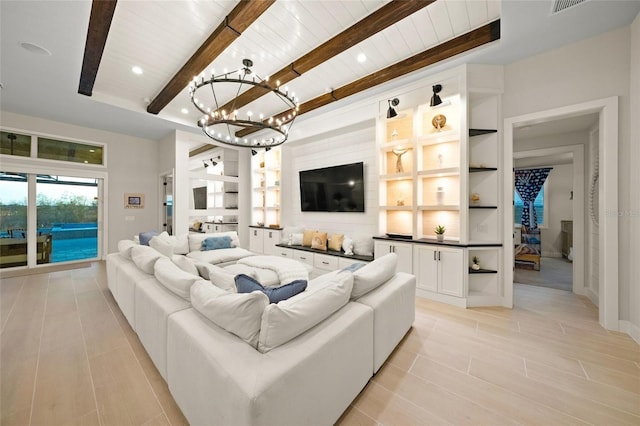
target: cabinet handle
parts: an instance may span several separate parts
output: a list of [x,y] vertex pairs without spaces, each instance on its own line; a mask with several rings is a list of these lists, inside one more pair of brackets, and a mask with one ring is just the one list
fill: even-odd
[[329,262],[323,261],[322,260],[322,264],[327,265],[329,265]]
[[304,257],[300,256],[300,259],[305,260],[306,260],[306,257]]
[[255,237],[256,235],[257,237],[257,230],[254,230],[253,232]]
[[270,240],[272,237],[272,233],[270,230],[269,235]]
[[436,253],[438,252],[434,251],[433,254],[433,260],[436,261],[437,261],[437,256],[436,258],[437,254]]
[[438,261],[442,260],[441,259],[441,253],[442,252],[438,251]]

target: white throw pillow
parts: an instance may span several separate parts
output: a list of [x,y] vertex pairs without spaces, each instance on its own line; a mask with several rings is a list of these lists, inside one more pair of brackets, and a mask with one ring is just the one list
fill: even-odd
[[123,256],[128,259],[131,259],[131,249],[136,246],[139,246],[134,241],[130,240],[122,240],[118,241],[117,246],[119,253]]
[[[297,227],[287,226],[282,229],[281,237],[282,235],[281,242],[283,244],[289,244],[291,238],[293,234],[298,234],[298,233],[302,234],[303,228],[304,227]],[[298,244],[301,245],[301,242]],[[294,244],[296,243],[291,243]]]
[[163,257],[155,263],[154,274],[157,280],[170,291],[183,298],[188,301],[190,297],[190,289],[194,282],[201,280],[200,276],[186,272],[181,269],[168,258]]
[[351,298],[356,299],[376,288],[390,279],[396,274],[397,256],[395,253],[389,253],[361,267],[353,272],[354,282]]
[[196,266],[199,273],[202,278],[208,279],[211,283],[219,288],[228,292],[236,292],[235,279],[235,274],[215,265],[203,263],[197,263]]
[[206,281],[198,281],[191,288],[191,301],[194,308],[211,321],[220,327],[236,335],[252,346],[257,346],[263,312],[269,304],[269,299],[263,292],[257,291],[239,294],[226,292]]
[[184,271],[192,274],[193,275],[200,276],[199,272],[194,262],[190,259],[183,255],[172,255],[171,259],[178,267]]
[[302,245],[303,239],[303,233],[292,233],[291,236],[291,245]]
[[174,238],[174,253],[177,254],[185,255],[190,252],[189,251],[189,247],[188,234],[182,234],[184,235],[173,236],[171,237]]
[[269,304],[263,311],[258,348],[260,352],[265,353],[287,342],[308,330],[331,315],[347,303],[351,294],[353,283],[353,276],[349,273],[340,273],[322,287],[315,287],[315,291],[305,291],[276,304]]
[[353,241],[350,236],[345,236],[343,240],[342,247],[346,255],[353,255]]
[[371,236],[366,236],[356,236],[352,237],[353,243],[353,253],[357,255],[372,256],[373,252],[374,245],[373,240]]
[[159,236],[153,236],[149,242],[149,246],[153,248],[165,256],[170,257],[172,256],[174,251],[173,244]]
[[135,265],[140,269],[146,273],[152,275],[154,272],[154,266],[157,260],[161,258],[166,258],[161,253],[149,246],[141,245],[137,245],[131,248],[131,257]]

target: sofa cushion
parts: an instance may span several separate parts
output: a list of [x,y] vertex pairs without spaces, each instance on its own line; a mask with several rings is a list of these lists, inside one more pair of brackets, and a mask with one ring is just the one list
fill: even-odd
[[140,269],[146,273],[152,275],[154,272],[154,265],[159,258],[165,257],[161,253],[154,249],[148,246],[142,245],[138,245],[131,248],[131,257],[135,265]]
[[149,241],[148,245],[156,250],[165,256],[170,257],[173,255],[174,249],[173,244],[168,241],[164,239],[160,238],[160,236],[153,236]]
[[236,231],[226,231],[228,232],[208,233],[192,233],[188,234],[189,252],[193,252],[200,251],[202,243],[206,238],[212,237],[216,237],[229,236],[231,239],[231,247],[240,247],[240,243],[238,235]]
[[233,273],[215,265],[204,263],[197,263],[196,266],[201,277],[208,280],[217,287],[228,292],[236,292],[235,280],[234,279],[236,274]]
[[219,249],[232,248],[231,243],[231,237],[227,236],[222,236],[220,237],[209,237],[204,239],[201,245],[201,250],[205,251],[208,250],[215,250]]
[[190,259],[183,255],[172,255],[171,259],[180,269],[193,275],[200,276],[199,270],[194,262]]
[[341,251],[344,238],[344,234],[332,234],[328,241],[328,249],[336,251]]
[[253,256],[255,254],[248,250],[238,247],[234,247],[236,248],[202,251],[194,251],[187,254],[187,256],[196,262],[205,263],[217,264],[231,262],[235,262],[245,257]]
[[312,239],[311,248],[319,250],[326,251],[327,249],[327,233],[325,232],[315,232]]
[[154,230],[150,231],[148,231],[139,233],[139,237],[140,245],[149,245],[149,240],[150,242],[151,238],[158,235],[158,232]]
[[397,260],[397,255],[394,253],[389,253],[367,264],[353,272],[354,282],[351,297],[355,299],[365,294],[391,279],[396,272]]
[[170,291],[188,301],[190,297],[190,289],[194,282],[202,280],[200,276],[185,272],[169,259],[165,257],[162,257],[155,263],[154,274],[157,280]]
[[220,327],[236,335],[255,348],[259,337],[262,315],[265,308],[269,303],[268,297],[263,293],[258,291],[250,293],[230,293],[210,284],[209,282],[200,280],[191,287],[191,301],[194,308],[211,321]]
[[157,237],[166,242],[172,245],[174,254],[180,254],[184,255],[189,252],[188,235],[184,234],[180,236],[176,236],[170,235],[166,231],[162,231]]
[[135,241],[129,240],[122,240],[118,241],[117,246],[119,253],[127,259],[131,260],[131,249],[136,246],[139,245],[134,242]]
[[249,293],[255,291],[260,291],[264,293],[268,296],[270,303],[277,303],[283,300],[285,300],[300,293],[306,289],[307,285],[307,280],[296,280],[282,286],[276,287],[266,287],[262,285],[255,279],[244,274],[235,275],[235,280],[236,288],[238,293]]
[[311,291],[306,291],[276,304],[270,304],[265,308],[262,318],[258,347],[259,351],[264,353],[285,343],[313,327],[327,318],[347,303],[351,294],[353,283],[353,276],[349,273],[341,273],[334,276],[321,287],[316,287]]

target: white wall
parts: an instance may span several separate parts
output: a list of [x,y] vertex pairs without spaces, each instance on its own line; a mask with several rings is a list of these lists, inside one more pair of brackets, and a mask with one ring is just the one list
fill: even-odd
[[[630,228],[630,246],[628,258],[632,260],[627,264],[627,274],[632,294],[630,298],[630,320],[632,328],[629,333],[640,343],[640,275],[637,271],[637,262],[640,257],[640,184],[640,168],[638,164],[640,160],[640,113],[640,15],[638,15],[633,22],[631,29],[631,40],[630,55],[631,59],[630,70],[630,92],[631,98],[630,107],[632,120],[630,126],[630,135],[631,146],[629,158],[633,165],[630,170],[629,181],[629,190],[630,208],[629,212]],[[627,197],[623,192],[622,196]]]
[[[608,210],[629,211],[631,184],[629,179],[631,151],[630,128],[630,76],[631,29],[626,27],[505,66],[505,92],[503,98],[503,109],[504,117],[511,117],[613,96],[619,96],[619,150],[618,165],[619,187],[619,205],[608,207]],[[620,217],[619,226],[619,318],[628,320],[630,313],[631,258],[629,249],[630,239],[630,217]]]
[[562,257],[562,243],[561,220],[572,220],[573,214],[573,205],[570,195],[573,188],[573,164],[564,164],[562,165],[554,165],[548,177],[547,192],[546,196],[548,204],[548,218],[545,229],[542,229],[542,255],[552,257]]
[[[283,225],[312,227],[323,231],[353,234],[356,229],[358,234],[374,235],[377,231],[378,207],[378,183],[377,179],[375,121],[368,120],[355,125],[321,134],[296,143],[283,145],[282,160],[282,184],[281,194],[282,216],[281,220]],[[299,171],[357,162],[364,161],[365,195],[365,213],[346,212],[340,213],[316,212],[302,212],[300,208]]]
[[[157,142],[121,134],[83,127],[2,111],[2,126],[32,132],[50,135],[62,139],[66,138],[106,144],[107,152],[108,194],[108,208],[105,214],[105,228],[108,241],[108,252],[117,251],[117,242],[122,239],[131,239],[133,235],[152,229],[161,229],[158,219],[158,153]],[[124,193],[141,193],[145,194],[145,207],[141,209],[124,209]],[[126,216],[133,220],[125,220]]]

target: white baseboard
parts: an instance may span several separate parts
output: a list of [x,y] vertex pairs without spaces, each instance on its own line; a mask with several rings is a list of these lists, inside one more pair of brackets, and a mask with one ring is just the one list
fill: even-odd
[[625,320],[619,320],[619,331],[623,332],[629,335],[635,341],[640,345],[640,326],[636,325],[629,321]]

